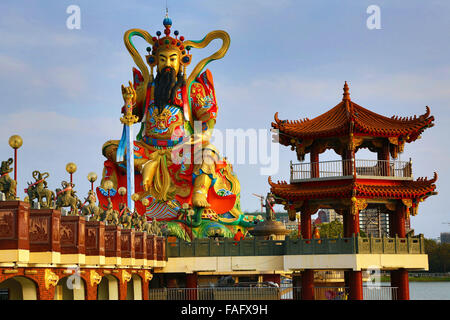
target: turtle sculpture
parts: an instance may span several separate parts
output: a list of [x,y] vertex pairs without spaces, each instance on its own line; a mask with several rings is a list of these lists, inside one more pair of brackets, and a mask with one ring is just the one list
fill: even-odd
[[51,208],[55,199],[55,194],[52,190],[48,189],[47,181],[46,180],[49,176],[48,172],[41,173],[40,171],[36,170],[32,173],[33,178],[35,179],[35,183],[28,182],[28,187],[24,191],[28,196],[28,200],[31,205],[33,205],[35,198],[39,204],[41,208]]
[[4,194],[5,196],[5,200],[15,200],[16,198],[16,190],[17,182],[10,177],[8,174],[14,170],[10,167],[13,162],[13,158],[10,158],[6,161],[2,161],[0,169],[0,192]]
[[77,208],[81,206],[81,202],[76,195],[76,191],[73,190],[74,184],[69,183],[64,180],[61,184],[63,189],[56,189],[56,202],[55,206],[57,210],[63,207],[71,207],[70,215],[79,215],[79,209]]

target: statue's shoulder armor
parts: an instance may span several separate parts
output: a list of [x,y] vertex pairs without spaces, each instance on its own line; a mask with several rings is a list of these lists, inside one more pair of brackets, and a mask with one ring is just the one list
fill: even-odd
[[216,118],[218,109],[216,99],[212,75],[208,69],[197,77],[191,86],[190,94],[192,110],[195,118],[203,121],[204,122]]

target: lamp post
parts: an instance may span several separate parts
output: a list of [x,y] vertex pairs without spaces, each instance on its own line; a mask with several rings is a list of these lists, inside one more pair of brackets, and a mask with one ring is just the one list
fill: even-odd
[[66,170],[70,175],[70,185],[73,186],[73,173],[75,173],[77,169],[77,167],[75,163],[71,162],[66,165]]
[[106,191],[107,189],[108,195],[108,199],[110,196],[110,191],[113,187],[114,186],[112,181],[110,180],[108,180],[104,182],[103,187]]
[[150,203],[150,202],[147,198],[143,198],[141,201],[141,202],[145,208],[144,215],[146,215],[146,210]]
[[121,186],[118,190],[118,192],[121,197],[121,202],[124,203],[125,203],[124,197],[127,192],[127,189],[126,188],[122,186],[122,188]]
[[93,185],[94,183],[97,179],[97,174],[94,172],[90,172],[87,177],[88,180],[91,184],[91,191],[95,190],[94,189]]
[[17,184],[17,150],[22,146],[23,142],[22,138],[18,135],[14,135],[9,138],[9,144],[14,150],[14,179],[16,182]]

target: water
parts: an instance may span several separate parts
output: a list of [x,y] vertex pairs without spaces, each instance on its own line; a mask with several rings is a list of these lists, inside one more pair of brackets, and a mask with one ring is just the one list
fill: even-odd
[[450,282],[409,282],[410,294],[410,300],[450,300]]

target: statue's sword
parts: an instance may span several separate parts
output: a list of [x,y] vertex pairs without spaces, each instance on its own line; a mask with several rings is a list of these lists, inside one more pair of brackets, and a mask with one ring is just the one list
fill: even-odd
[[134,161],[134,152],[133,129],[133,125],[138,121],[138,117],[132,114],[132,106],[127,102],[125,115],[120,119],[124,126],[121,141],[120,141],[117,153],[117,161],[123,161],[123,155],[126,147],[126,158],[127,180],[127,205],[131,212],[134,212],[134,203],[131,197],[135,191],[135,184]]

